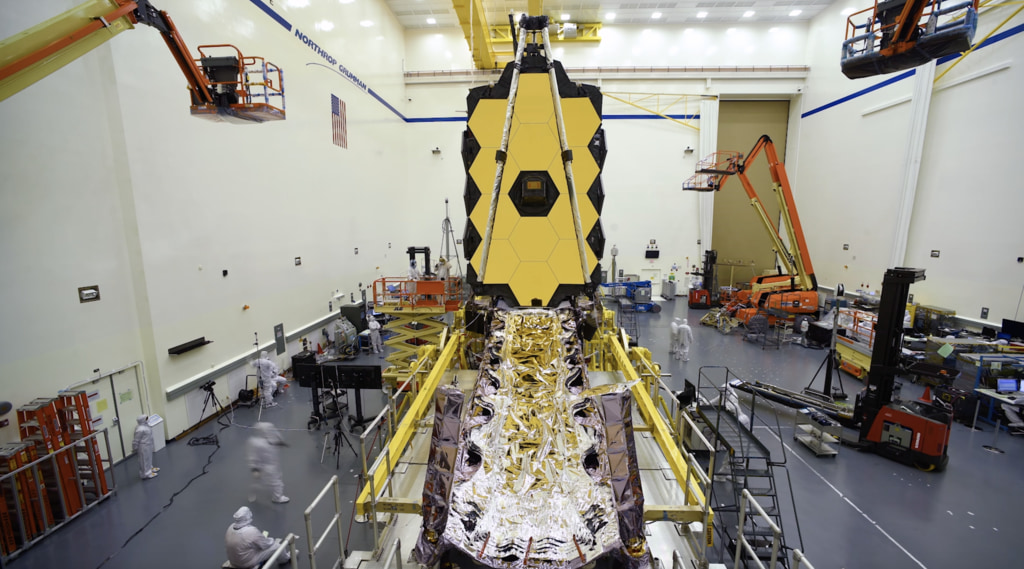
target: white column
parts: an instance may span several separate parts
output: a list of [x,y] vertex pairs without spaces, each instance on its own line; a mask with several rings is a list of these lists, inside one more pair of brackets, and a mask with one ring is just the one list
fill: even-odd
[[[702,100],[700,104],[699,135],[699,160],[717,151],[717,140],[719,109],[719,101],[716,97]],[[699,196],[699,237],[701,242],[698,260],[698,265],[703,257],[704,251],[712,249],[712,239],[714,192],[701,192]]]
[[928,115],[935,73],[936,64],[934,60],[916,68],[914,90],[911,102],[911,120],[909,125],[899,207],[889,267],[904,266],[908,238],[912,217],[917,183],[925,140]]

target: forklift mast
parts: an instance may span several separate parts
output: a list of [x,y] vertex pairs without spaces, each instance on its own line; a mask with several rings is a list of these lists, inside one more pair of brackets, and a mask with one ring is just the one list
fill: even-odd
[[410,261],[416,261],[416,254],[421,254],[424,256],[422,270],[420,271],[423,275],[428,276],[433,274],[430,259],[430,247],[421,247],[409,246],[407,249],[407,253]]
[[925,269],[904,268],[898,267],[886,271],[884,275],[873,350],[866,393],[861,403],[861,437],[866,438],[876,416],[882,408],[891,403],[902,346],[902,324],[906,308],[910,285],[925,279]]

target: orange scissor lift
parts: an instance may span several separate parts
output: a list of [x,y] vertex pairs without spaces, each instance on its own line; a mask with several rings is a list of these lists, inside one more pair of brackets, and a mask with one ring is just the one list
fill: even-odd
[[425,279],[415,280],[398,277],[386,277],[373,282],[373,299],[375,311],[389,315],[392,319],[383,328],[394,333],[384,344],[392,349],[386,360],[392,365],[385,370],[384,377],[389,380],[404,380],[411,362],[415,360],[419,346],[440,341],[439,337],[446,324],[438,317],[459,309],[463,298],[462,279],[455,277],[444,279]]

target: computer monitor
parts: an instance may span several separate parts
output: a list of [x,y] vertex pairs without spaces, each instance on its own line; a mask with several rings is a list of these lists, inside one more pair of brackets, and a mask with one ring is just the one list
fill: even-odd
[[997,387],[996,391],[999,393],[1007,393],[1014,392],[1018,391],[1018,380],[1010,378],[1009,379],[999,378],[997,381]]
[[1021,322],[1004,318],[1002,321],[1001,334],[1008,339],[1019,338],[1024,340],[1024,322]]

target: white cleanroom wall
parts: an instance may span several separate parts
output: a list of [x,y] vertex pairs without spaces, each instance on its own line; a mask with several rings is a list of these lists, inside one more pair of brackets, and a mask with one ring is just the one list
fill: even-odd
[[[1013,58],[1024,46],[1024,16],[1017,16],[986,46],[976,50],[948,74],[934,83],[903,265],[926,268],[926,280],[914,286],[915,301],[955,309],[960,316],[979,319],[982,306],[990,309],[988,321],[997,325],[1002,318],[1023,319],[1020,303],[1024,282],[1024,263],[1017,263],[1024,237],[1018,214],[1024,206],[1024,195],[1014,189],[1016,150],[1020,147],[1024,113],[1013,97],[1024,88],[1024,72]],[[863,288],[878,291],[898,229],[897,216],[911,133],[911,97],[915,76],[907,72],[850,81],[839,72],[839,54],[846,17],[841,14],[846,3],[835,3],[812,21],[808,46],[811,70],[803,98],[798,167],[795,171],[797,198],[819,282],[830,286],[842,281],[848,290]],[[994,26],[1012,13],[1011,7],[983,11],[975,41],[979,42]],[[952,64],[946,61],[936,67],[937,78]]]
[[[382,1],[339,5],[329,12],[249,0],[224,2],[168,2],[164,4],[194,54],[200,44],[235,44],[246,56],[262,56],[284,68],[288,118],[283,122],[241,125],[213,123],[190,117],[184,80],[157,31],[144,26],[121,35],[0,105],[3,124],[5,190],[4,259],[24,266],[3,285],[13,302],[4,307],[3,375],[8,399],[18,405],[90,376],[138,360],[144,361],[155,411],[165,415],[167,434],[173,436],[190,426],[184,397],[164,401],[166,389],[234,358],[252,347],[255,331],[265,343],[278,322],[290,331],[326,315],[333,291],[357,292],[394,262],[396,271],[404,265],[386,248],[389,241],[406,241],[404,234],[434,234],[434,224],[393,207],[421,196],[406,186],[402,137],[404,32]],[[36,1],[0,28],[4,38],[68,9],[77,1]],[[348,149],[332,144],[331,94],[346,102]],[[168,356],[167,348],[203,336],[213,343],[179,356]],[[100,284],[102,301],[79,305],[76,287]],[[392,219],[403,232],[393,237],[387,228]],[[17,439],[17,430],[7,427],[0,437]]]

